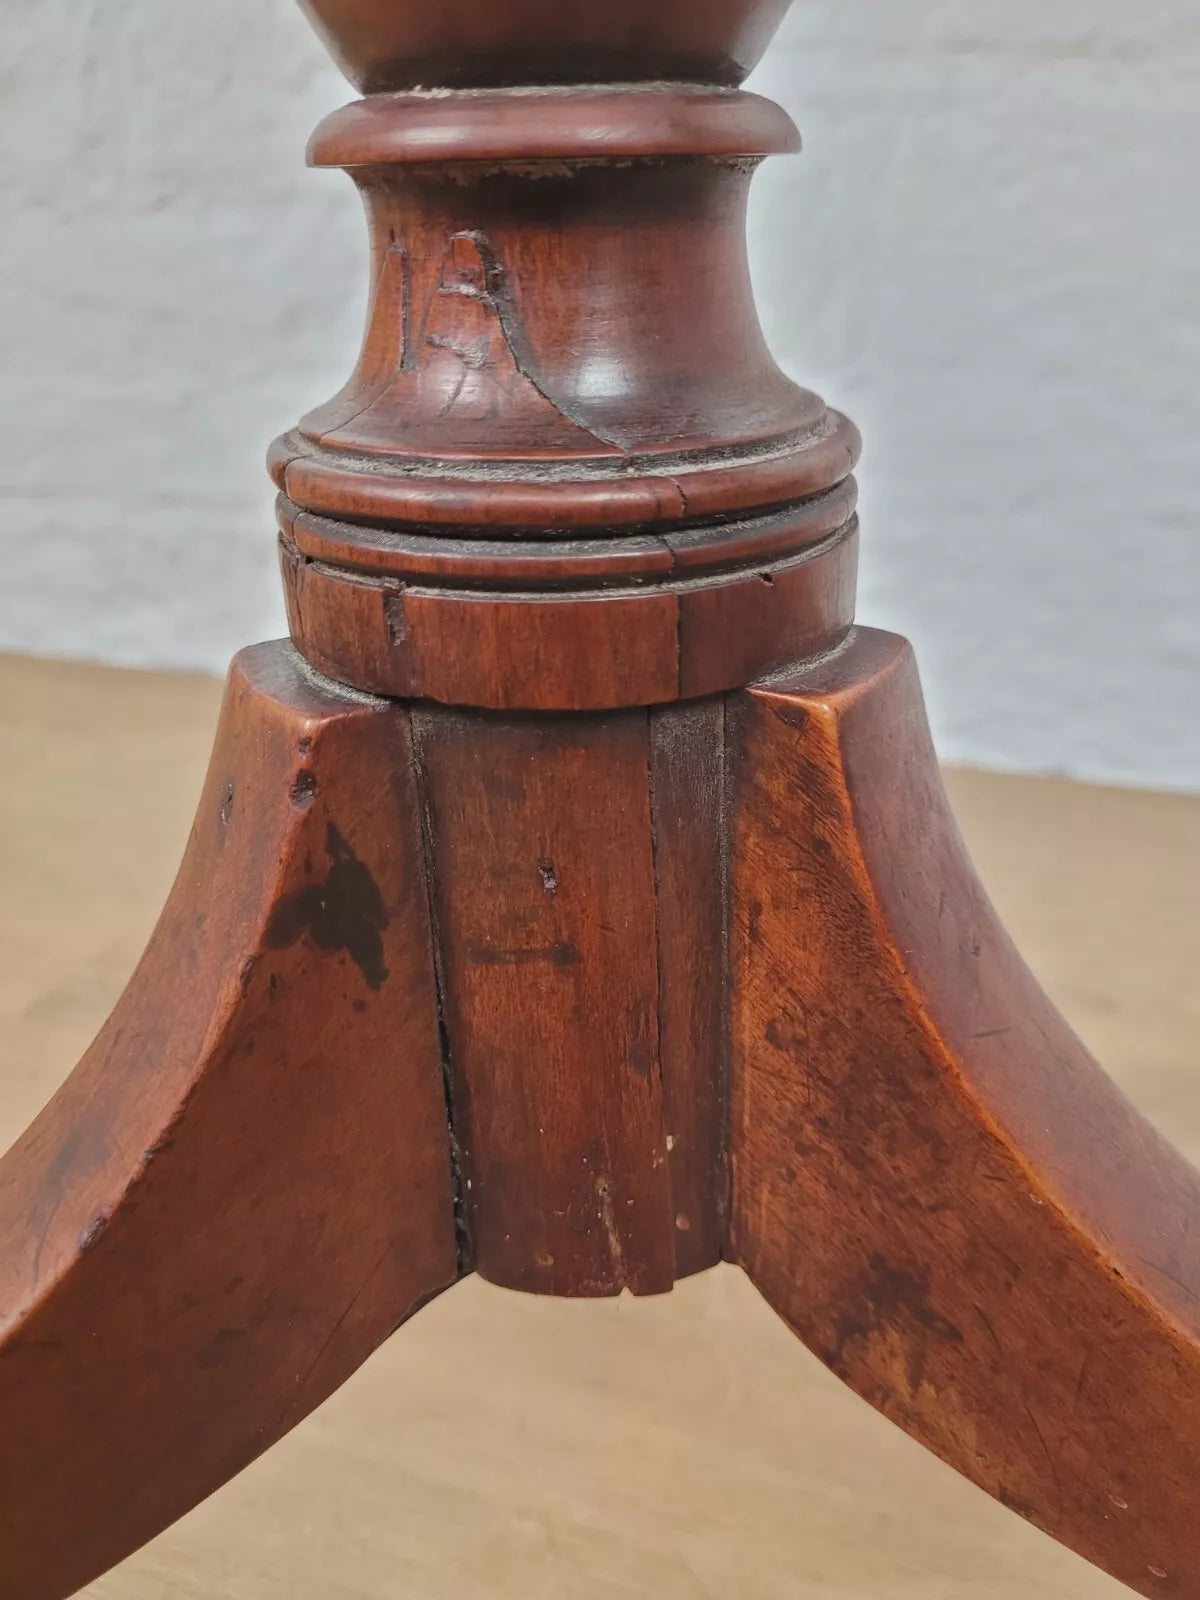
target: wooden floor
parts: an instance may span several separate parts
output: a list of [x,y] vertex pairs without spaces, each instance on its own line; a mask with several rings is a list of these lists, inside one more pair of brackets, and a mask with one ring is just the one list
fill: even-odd
[[[988,1501],[851,1397],[793,1340],[732,1268],[692,1281],[662,1300],[583,1304],[521,1299],[470,1280],[423,1312],[323,1409],[267,1457],[133,1560],[85,1592],[96,1600],[728,1600],[1094,1599],[1126,1592]],[[218,686],[208,680],[0,658],[0,1145],[6,1145],[63,1077],[111,1004],[148,934],[188,829],[217,708]],[[968,838],[1002,912],[1055,999],[1134,1097],[1196,1160],[1200,1150],[1200,801],[960,771],[949,780]]]

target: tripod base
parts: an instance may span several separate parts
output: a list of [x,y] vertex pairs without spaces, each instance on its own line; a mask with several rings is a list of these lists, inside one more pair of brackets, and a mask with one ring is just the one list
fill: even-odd
[[733,703],[738,790],[732,850],[733,1255],[799,1336],[862,1396],[999,1500],[1145,1594],[1200,1595],[1200,1543],[1189,1507],[1200,1475],[1200,1178],[1103,1074],[1044,995],[1006,936],[967,858],[941,787],[910,651],[902,641],[864,631],[845,655],[774,689],[751,691]]
[[331,1392],[412,1310],[473,1266],[497,1281],[559,1295],[653,1292],[725,1255],[739,1263],[803,1340],[873,1404],[1011,1507],[1147,1594],[1200,1595],[1190,1490],[1200,1474],[1200,1275],[1187,1241],[1200,1207],[1198,1178],[1122,1100],[1058,1019],[996,924],[946,811],[907,646],[863,631],[835,656],[771,687],[660,711],[507,718],[416,709],[346,693],[312,677],[287,645],[258,647],[235,663],[213,764],[180,878],[132,985],[88,1057],[0,1167],[0,1597],[48,1600],[74,1592],[229,1478]]
[[209,775],[181,872],[150,946],[117,1009],[80,1066],[0,1166],[0,1597],[21,1600],[68,1595],[144,1542],[246,1465],[337,1387],[413,1309],[459,1276],[426,899],[405,722],[387,706],[328,692],[307,677],[287,646],[247,650],[234,665]]

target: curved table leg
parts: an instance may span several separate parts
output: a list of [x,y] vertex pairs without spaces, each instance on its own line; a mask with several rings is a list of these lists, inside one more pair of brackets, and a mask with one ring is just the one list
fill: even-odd
[[59,1600],[117,1562],[242,1468],[338,1386],[405,1317],[458,1276],[451,1172],[427,906],[406,712],[334,690],[307,676],[288,645],[245,651],[234,665],[206,789],[180,875],[147,952],[118,1008],[75,1073],[0,1165],[0,1595],[5,1600]]
[[941,788],[908,646],[890,636],[861,632],[839,656],[791,681],[730,701],[734,783],[732,838],[732,1251],[771,1304],[830,1368],[894,1421],[1013,1509],[1146,1595],[1200,1597],[1200,1176],[1144,1121],[1096,1065],[1036,985],[997,921],[967,859]]

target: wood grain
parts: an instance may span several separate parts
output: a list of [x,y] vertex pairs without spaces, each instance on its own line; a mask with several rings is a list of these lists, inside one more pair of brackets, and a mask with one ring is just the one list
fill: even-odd
[[[721,793],[720,703],[656,715],[640,711],[598,717],[486,718],[466,713],[414,712],[414,733],[425,802],[454,1116],[473,1260],[481,1274],[502,1285],[555,1294],[662,1293],[680,1276],[720,1259],[724,1101],[720,1056],[721,883],[714,821]],[[682,791],[693,782],[707,802],[697,813]],[[713,980],[692,1012],[694,984]]]
[[890,1417],[1006,1504],[1146,1595],[1200,1594],[1200,1547],[1190,1509],[1200,1468],[1200,1177],[1105,1077],[1036,984],[1004,933],[967,859],[940,787],[908,646],[887,635],[864,633],[837,658],[730,706],[731,761],[738,777],[732,834],[733,1254],[788,1322],[836,1373]]
[[407,1315],[458,1276],[433,977],[405,716],[382,703],[357,702],[311,682],[286,645],[245,651],[233,669],[218,739],[188,852],[156,933],[125,995],[81,1065],[0,1164],[0,1593],[15,1600],[59,1600],[140,1544],[226,1480],[325,1398]]
[[[563,88],[550,81],[482,90],[375,94],[326,118],[309,147],[314,165],[346,167],[363,194],[371,236],[371,301],[360,361],[344,388],[272,447],[290,625],[298,648],[323,671],[363,691],[493,709],[608,710],[714,695],[836,645],[853,619],[857,430],[778,369],[758,325],[746,258],[746,207],[752,174],[764,155],[799,148],[795,127],[777,106],[731,87],[661,82]],[[379,9],[334,8],[334,26],[386,26]],[[457,20],[482,29],[503,18],[471,12]]]
[[285,536],[280,542],[280,561],[292,637],[314,666],[339,682],[385,695],[508,711],[608,710],[669,703],[718,693],[765,671],[833,648],[847,635],[853,616],[858,550],[858,522],[853,519],[827,539],[797,555],[757,562],[717,574],[571,591],[446,588],[341,570],[301,555]]
[[726,881],[725,815],[726,783],[724,700],[714,700],[653,712],[650,722],[650,784],[659,956],[659,1040],[667,1146],[676,1232],[676,1270],[679,1277],[712,1265],[723,1256],[727,1221],[726,1141],[728,1110],[727,1042],[725,1009]]
[[555,0],[510,0],[503,6],[483,0],[444,0],[436,7],[397,4],[397,0],[301,0],[348,76],[368,93],[422,84],[483,85],[531,82],[562,83],[649,80],[737,83],[754,67],[790,0],[657,0],[651,11],[639,0],[607,0],[603,7],[558,4]]
[[349,169],[364,195],[371,233],[372,293],[361,357],[346,386],[272,448],[289,625],[295,642],[240,657],[194,835],[177,886],[132,986],[76,1073],[0,1166],[0,1595],[59,1600],[224,1482],[333,1390],[408,1313],[475,1265],[496,1283],[563,1296],[655,1293],[727,1255],[840,1378],[999,1500],[1148,1595],[1200,1600],[1200,1544],[1191,1514],[1200,1454],[1200,1176],[1123,1101],[1036,986],[985,900],[944,803],[907,646],[853,630],[857,430],[773,362],[755,315],[744,238],[749,181],[761,157],[798,146],[786,114],[736,87],[784,12],[784,0],[617,0],[599,9],[546,0],[306,0],[305,7],[369,97],[322,124],[309,158]]
[[[669,1296],[581,1303],[507,1294],[473,1278],[439,1298],[298,1429],[173,1528],[85,1592],[96,1600],[304,1600],[414,1593],[432,1600],[519,1600],[544,1592],[574,1600],[617,1592],[637,1600],[695,1600],[698,1584],[733,1600],[926,1600],[970,1594],[973,1600],[1107,1600],[1125,1590],[990,1500],[876,1414],[811,1358],[733,1267],[692,1278]],[[0,717],[7,776],[0,788],[0,1138],[11,1138],[47,1098],[113,1003],[169,886],[209,753],[220,685],[183,676],[0,657]],[[1194,885],[1179,867],[1200,853],[1200,804],[1195,799],[1084,786],[1057,779],[950,771],[948,789],[989,889],[1050,992],[1125,1088],[1194,1159],[1200,1152],[1200,1105],[1192,1072],[1200,1031],[1191,975],[1200,956]]]

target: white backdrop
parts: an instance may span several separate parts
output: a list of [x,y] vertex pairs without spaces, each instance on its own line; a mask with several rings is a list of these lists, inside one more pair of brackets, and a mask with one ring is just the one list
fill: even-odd
[[[785,102],[807,135],[804,159],[770,161],[757,181],[751,243],[764,324],[782,365],[854,415],[865,431],[863,620],[907,631],[918,642],[942,751],[960,761],[1200,790],[1200,11],[1189,0],[800,0],[755,87]],[[0,371],[0,496],[3,506],[0,648],[219,670],[240,643],[282,631],[263,452],[270,438],[343,381],[360,333],[365,277],[364,228],[350,182],[339,174],[306,174],[301,153],[314,121],[351,95],[288,0],[12,0],[0,9]]]

